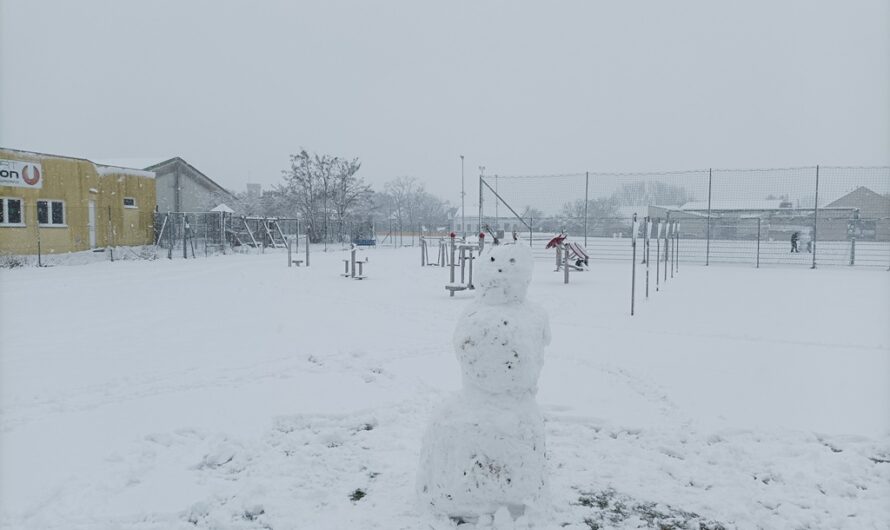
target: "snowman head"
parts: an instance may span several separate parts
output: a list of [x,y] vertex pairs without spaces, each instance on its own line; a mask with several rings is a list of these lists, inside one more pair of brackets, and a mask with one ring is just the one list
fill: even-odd
[[533,268],[533,255],[531,249],[523,245],[514,244],[493,246],[489,251],[479,256],[477,279],[476,285],[480,301],[490,304],[498,304],[524,300],[526,296],[528,286],[531,280]]

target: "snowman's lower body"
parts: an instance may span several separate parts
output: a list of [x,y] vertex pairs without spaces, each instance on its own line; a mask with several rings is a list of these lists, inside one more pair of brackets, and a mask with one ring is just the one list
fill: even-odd
[[465,391],[449,401],[435,413],[424,437],[417,486],[419,499],[432,510],[452,517],[472,521],[481,515],[492,514],[505,505],[515,517],[540,504],[546,492],[543,418],[531,393],[518,397],[511,395],[488,395]]

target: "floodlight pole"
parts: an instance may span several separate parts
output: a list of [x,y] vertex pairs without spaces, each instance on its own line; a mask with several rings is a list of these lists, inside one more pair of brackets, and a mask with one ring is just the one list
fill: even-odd
[[465,214],[465,198],[464,175],[464,155],[460,155],[461,163],[461,185],[462,183],[461,192],[461,219],[462,233],[465,241],[467,233],[466,231]]
[[588,215],[589,193],[589,171],[585,173],[585,191],[584,214],[584,244],[586,249],[588,243]]
[[707,223],[706,234],[706,261],[705,265],[709,266],[710,244],[711,220],[711,206],[712,184],[712,169],[709,168],[708,191]]
[[479,178],[479,199],[478,210],[479,208],[478,217],[478,232],[481,233],[482,231],[483,217],[483,183],[485,166],[479,166],[480,173]]
[[816,269],[817,236],[818,203],[819,181],[819,166],[817,164],[815,174],[815,192],[814,209],[813,232],[811,240],[812,244],[812,262],[811,269]]

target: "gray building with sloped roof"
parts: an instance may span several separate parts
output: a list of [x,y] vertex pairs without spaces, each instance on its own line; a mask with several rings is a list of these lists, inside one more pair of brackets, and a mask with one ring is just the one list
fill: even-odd
[[154,172],[156,176],[157,203],[158,211],[163,212],[206,212],[223,203],[233,204],[236,200],[232,193],[227,190],[180,157],[175,157],[144,169]]

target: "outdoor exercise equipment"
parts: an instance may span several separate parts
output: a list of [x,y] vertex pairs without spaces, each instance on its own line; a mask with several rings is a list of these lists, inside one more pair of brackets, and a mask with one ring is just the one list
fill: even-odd
[[582,271],[586,270],[589,262],[590,256],[586,249],[580,243],[570,242],[566,241],[568,235],[561,233],[550,240],[547,244],[545,249],[556,248],[556,267],[555,272],[564,271],[564,283],[569,283],[569,271]]
[[[473,254],[477,251],[481,253],[484,238],[480,237],[480,244],[472,244],[463,242],[457,243],[455,234],[453,232],[450,236],[450,282],[445,287],[453,298],[455,292],[466,290],[474,290],[473,279],[473,261],[477,257]],[[455,270],[457,261],[460,263],[460,282],[456,284],[456,272]]]
[[344,272],[342,276],[347,278],[359,280],[365,279],[366,277],[363,273],[363,266],[368,263],[368,259],[366,256],[365,260],[356,260],[356,254],[358,249],[357,245],[352,244],[350,250],[350,257],[347,259],[343,259],[344,265]]
[[441,237],[438,238],[438,254],[436,262],[431,262],[429,258],[429,253],[430,239],[422,235],[420,239],[421,255],[421,266],[435,266],[444,267],[448,265],[448,255],[447,248],[448,246],[445,242],[445,238]]

